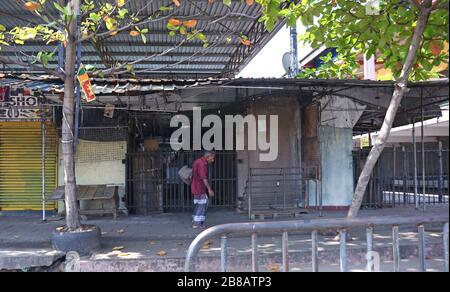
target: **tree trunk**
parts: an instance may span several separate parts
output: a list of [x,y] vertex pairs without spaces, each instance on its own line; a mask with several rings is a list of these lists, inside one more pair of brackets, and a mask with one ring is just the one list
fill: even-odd
[[[70,231],[73,231],[80,227],[80,224],[76,194],[75,160],[74,153],[74,108],[75,86],[76,54],[76,43],[77,21],[76,16],[73,16],[68,24],[68,36],[66,48],[65,67],[65,81],[63,110],[62,133],[62,146],[65,177],[65,198],[66,224]],[[73,14],[77,14],[79,10],[80,0],[71,0],[70,4]]]
[[420,6],[419,16],[406,60],[400,77],[397,81],[391,102],[386,113],[384,121],[375,143],[369,154],[368,158],[360,175],[356,189],[353,197],[352,204],[348,213],[348,218],[353,218],[357,216],[360,209],[365,192],[372,172],[385,146],[394,122],[397,111],[401,103],[404,94],[408,91],[407,84],[411,70],[414,65],[418,50],[420,49],[423,38],[423,33],[429,18],[431,11],[431,0],[427,0],[427,5]]

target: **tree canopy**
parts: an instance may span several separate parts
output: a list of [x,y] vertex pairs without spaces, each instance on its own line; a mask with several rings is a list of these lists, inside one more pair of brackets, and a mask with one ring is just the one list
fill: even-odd
[[[279,0],[255,0],[263,7],[264,15],[260,20],[265,22],[268,29],[272,29],[277,22],[284,18],[290,27],[295,25],[298,18],[306,28],[306,33],[300,36],[301,40],[315,48],[323,46],[337,49],[339,61],[331,59],[331,55],[323,57],[324,65],[320,68],[308,69],[301,73],[299,77],[336,77],[343,78],[354,77],[355,69],[359,68],[358,57],[363,54],[368,58],[375,55],[378,60],[384,63],[384,67],[391,70],[394,78],[399,77],[410,46],[419,15],[419,6],[422,0],[360,0],[356,1],[340,0],[303,0],[299,1]],[[439,73],[435,68],[445,63],[448,69],[448,33],[449,29],[448,0],[433,1],[434,6],[426,26],[423,39],[410,78],[414,80],[422,80],[439,77]]]

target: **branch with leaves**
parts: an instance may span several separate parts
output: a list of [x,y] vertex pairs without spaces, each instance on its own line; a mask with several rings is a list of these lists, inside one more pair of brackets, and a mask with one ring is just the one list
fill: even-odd
[[[198,29],[198,21],[196,17],[200,18],[200,14],[191,16],[176,16],[176,8],[181,5],[179,1],[173,1],[171,5],[160,7],[150,15],[142,15],[142,13],[153,1],[146,3],[140,10],[135,13],[130,12],[126,7],[127,1],[116,1],[112,3],[107,2],[100,5],[96,2],[91,0],[84,0],[81,6],[81,13],[83,17],[80,29],[81,37],[73,36],[76,44],[88,41],[104,41],[121,33],[128,32],[131,37],[140,37],[145,44],[147,40],[148,25],[152,23],[166,23],[169,36],[182,35],[183,39],[172,47],[163,51],[128,62],[122,62],[104,70],[96,70],[94,65],[85,64],[89,70],[94,70],[93,75],[117,74],[132,73],[134,65],[168,54],[179,48],[183,45],[195,39],[200,40],[206,49],[210,44],[205,32],[205,28],[229,18],[235,17],[256,20],[254,16],[230,11],[224,15],[202,15],[201,20],[208,23],[202,28]],[[59,21],[27,27],[17,27],[7,31],[4,26],[0,26],[0,45],[14,44],[21,45],[28,41],[45,41],[49,44],[55,43],[55,48],[59,43],[68,44],[67,22],[76,15],[71,12],[68,5],[64,6],[58,1],[39,0],[39,2],[26,2],[22,0],[16,0],[23,4],[25,8],[46,19],[44,15],[45,8],[51,3],[56,11],[60,14]],[[34,56],[30,56],[29,60],[34,64],[34,68],[38,69],[40,63],[42,70],[49,73],[53,71],[47,67],[52,56],[50,52],[39,52]],[[231,42],[233,37],[237,37],[243,45],[251,45],[244,35],[235,31],[235,35],[227,34],[227,43]],[[16,62],[11,57],[7,61],[23,66],[24,61]],[[61,30],[53,30],[55,23],[65,28]],[[247,5],[253,5],[253,1],[247,1]],[[225,5],[230,5],[229,1],[224,1]],[[187,60],[194,59],[188,57]]]
[[[363,56],[368,59],[373,56],[392,72],[393,78],[399,78],[401,73],[402,65],[405,61],[409,48],[419,17],[419,12],[428,1],[416,0],[393,0],[379,1],[379,7],[374,8],[367,6],[368,2],[341,0],[286,1],[256,0],[263,8],[264,15],[261,19],[270,30],[280,19],[285,19],[290,26],[295,25],[298,18],[306,29],[305,33],[300,36],[301,41],[315,48],[325,46],[344,53],[340,54],[336,59],[345,64],[353,63]],[[424,36],[426,40],[421,48],[421,53],[415,61],[410,78],[414,80],[421,80],[440,77],[439,72],[435,70],[443,64],[448,64],[448,50],[444,50],[448,39],[449,18],[448,13],[449,0],[431,1],[428,8],[432,10],[429,19],[424,31]],[[327,70],[330,75],[322,77],[334,78],[339,77],[339,70]],[[299,76],[304,77],[316,77],[312,70],[307,70]],[[352,78],[360,78],[355,73]]]

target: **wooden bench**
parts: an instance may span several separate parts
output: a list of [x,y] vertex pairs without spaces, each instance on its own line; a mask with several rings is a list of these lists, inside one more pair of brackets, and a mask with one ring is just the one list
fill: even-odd
[[[91,185],[87,186],[78,186],[76,190],[77,198],[78,203],[80,208],[80,201],[90,201],[95,202],[102,205],[102,208],[92,209],[83,209],[79,208],[80,215],[100,215],[111,214],[115,220],[118,216],[118,204],[119,200],[118,191],[118,186],[98,185]],[[49,198],[49,200],[54,201],[65,201],[65,193],[64,186],[61,187],[57,188]]]

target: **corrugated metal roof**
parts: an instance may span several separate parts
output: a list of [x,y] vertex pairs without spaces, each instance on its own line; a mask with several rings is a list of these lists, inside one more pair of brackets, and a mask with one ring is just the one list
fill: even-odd
[[[250,78],[215,78],[193,79],[156,79],[134,78],[90,78],[96,94],[113,94],[160,91],[172,91],[189,87],[210,86],[233,87],[238,88],[242,87],[255,88],[263,88],[278,87],[283,88],[318,87],[368,87],[393,88],[396,82],[392,81],[352,80],[326,79],[301,79],[279,78],[260,78],[256,79]],[[57,93],[63,91],[64,84],[59,78],[47,75],[43,75],[39,76],[27,74],[18,75],[4,74],[0,74],[0,86],[4,86],[25,87],[34,90],[39,90],[45,93]],[[413,82],[407,85],[412,88],[421,87],[427,88],[440,87],[448,87],[449,83],[449,78],[440,79],[421,82]]]
[[[210,40],[210,47],[204,50],[202,42],[198,40],[192,40],[163,57],[156,57],[137,66],[135,68],[152,70],[159,69],[155,72],[145,72],[149,76],[156,77],[185,78],[189,76],[193,78],[218,77],[225,75],[224,70],[228,64],[241,64],[245,61],[239,55],[239,59],[236,63],[236,56],[241,45],[238,37],[242,34],[252,36],[252,32],[257,30],[257,19],[261,12],[260,5],[248,6],[245,1],[233,0],[230,8],[225,6],[221,0],[211,2],[204,0],[192,0],[190,1],[181,1],[181,6],[169,13],[174,13],[177,18],[184,19],[194,18],[198,20],[198,28],[205,29],[205,34]],[[149,31],[147,44],[143,44],[138,38],[130,37],[126,31],[103,41],[104,46],[113,60],[118,62],[133,61],[145,56],[161,52],[172,47],[182,39],[181,36],[169,37],[165,22],[148,23],[147,27]],[[16,0],[1,0],[0,5],[0,24],[9,28],[41,22],[37,16],[21,7]],[[132,12],[142,11],[142,16],[149,16],[159,9],[160,5],[173,5],[171,0],[156,1],[136,0],[131,0],[126,3],[128,9]],[[89,42],[83,44],[83,63],[87,64],[92,62],[101,69],[106,68],[103,64],[101,53]],[[20,48],[30,54],[40,51],[52,51],[54,46],[31,41]],[[225,15],[230,12],[245,14],[253,18],[232,16],[217,23],[210,24],[211,16],[218,17]],[[31,72],[26,68],[22,68],[13,64],[7,64],[2,72]],[[15,59],[18,48],[12,47],[2,48],[2,54]],[[267,32],[267,38],[257,38],[262,43],[253,43],[255,49],[267,41],[270,36]],[[229,34],[233,35],[233,39],[229,44],[224,37]],[[48,3],[47,10],[56,14],[55,9]],[[51,62],[52,66],[56,66],[56,56]],[[170,65],[179,62],[183,62],[183,64]],[[245,56],[250,57],[251,52]],[[105,1],[95,0],[100,3]]]
[[[228,78],[214,79],[189,79],[181,80],[159,79],[112,79],[92,78],[91,80],[95,94],[100,95],[130,93],[160,91],[173,91],[177,89],[206,85],[217,84],[232,80]],[[22,74],[22,75],[0,75],[0,86],[24,87],[36,91],[40,91],[44,93],[56,93],[63,92],[64,86],[61,80],[52,76],[44,75],[39,76]]]

